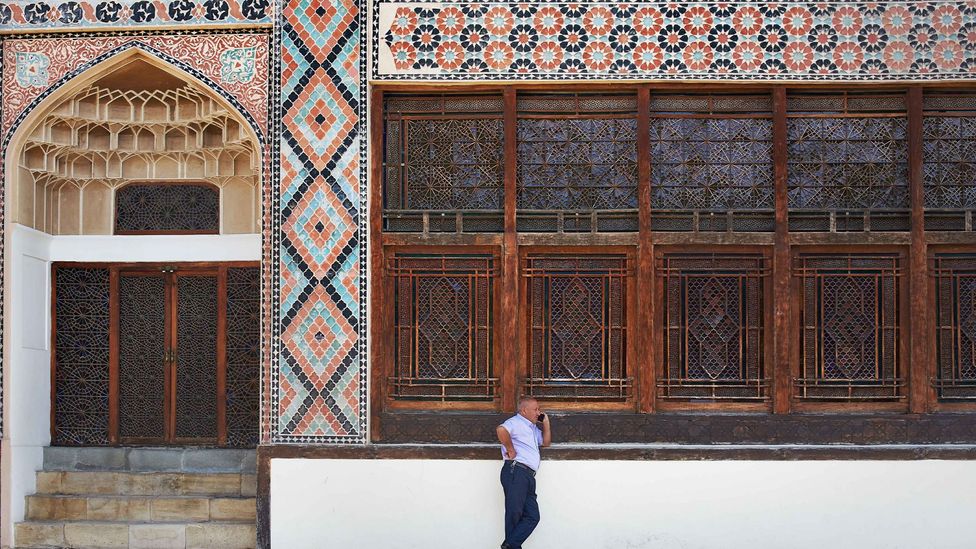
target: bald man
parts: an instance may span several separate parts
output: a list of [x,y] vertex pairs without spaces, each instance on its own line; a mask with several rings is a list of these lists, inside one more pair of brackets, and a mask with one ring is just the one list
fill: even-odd
[[529,397],[519,400],[518,413],[496,428],[497,437],[502,446],[502,456],[505,461],[500,474],[500,478],[505,497],[505,540],[501,545],[501,549],[521,549],[522,545],[540,521],[540,517],[535,488],[535,475],[539,468],[541,460],[539,447],[548,447],[551,443],[550,418],[542,412],[536,399]]

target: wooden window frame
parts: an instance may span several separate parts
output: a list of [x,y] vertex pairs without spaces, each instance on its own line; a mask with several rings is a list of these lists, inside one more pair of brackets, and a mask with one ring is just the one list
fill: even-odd
[[532,255],[570,256],[576,257],[617,255],[625,258],[627,266],[625,298],[623,303],[626,327],[625,368],[628,376],[632,381],[625,398],[618,400],[602,400],[587,398],[577,400],[561,399],[555,397],[537,396],[542,406],[548,409],[569,410],[593,410],[634,411],[637,404],[640,370],[637,353],[636,340],[642,336],[637,325],[636,302],[637,282],[636,278],[637,254],[636,248],[629,246],[537,246],[529,245],[519,247],[519,278],[518,333],[516,346],[519,350],[518,361],[518,396],[526,395],[526,379],[531,377],[531,330],[528,279],[525,272],[525,260]]
[[928,255],[930,270],[928,292],[932,296],[934,312],[932,321],[928,327],[928,334],[932,343],[931,358],[932,365],[930,383],[927,388],[931,393],[930,400],[933,412],[976,412],[976,399],[968,400],[948,400],[940,398],[936,386],[939,365],[937,357],[939,352],[936,333],[938,329],[937,317],[939,304],[935,301],[936,295],[936,286],[938,282],[937,272],[936,257],[941,254],[966,254],[976,257],[976,247],[955,245],[933,245],[928,248]]
[[[502,381],[510,373],[511,367],[499,360],[504,346],[498,330],[501,319],[499,313],[502,303],[501,253],[498,246],[482,245],[460,246],[442,246],[392,245],[383,247],[384,269],[381,284],[373,287],[372,304],[374,311],[374,329],[381,334],[378,339],[374,339],[373,371],[382,374],[381,388],[384,406],[392,410],[499,410]],[[496,263],[495,274],[492,278],[492,362],[490,366],[494,377],[498,380],[493,389],[492,399],[485,401],[476,401],[444,399],[405,400],[395,398],[390,390],[390,381],[396,374],[396,354],[393,329],[395,324],[393,305],[396,301],[394,276],[387,276],[389,261],[397,254],[414,254],[419,253],[435,255],[441,254],[457,256],[464,255],[491,255]],[[376,345],[385,352],[375,352]]]
[[[898,256],[899,268],[902,272],[897,275],[898,305],[897,325],[899,332],[898,344],[897,375],[903,383],[897,390],[898,399],[854,401],[840,399],[806,400],[796,396],[796,383],[804,376],[800,340],[803,336],[800,306],[794,307],[792,317],[793,359],[791,363],[793,391],[793,409],[798,412],[909,412],[909,394],[911,383],[909,378],[910,352],[910,320],[912,313],[909,304],[909,286],[910,282],[908,248],[903,246],[804,246],[792,248],[792,258],[795,262],[800,256],[805,254],[824,255],[853,256],[876,254],[893,254]],[[793,302],[799,304],[803,298],[802,278],[794,271],[791,282]]]
[[[636,271],[635,291],[628,307],[635,309],[629,329],[635,356],[628,365],[635,378],[634,401],[623,406],[589,403],[566,403],[565,409],[648,413],[672,411],[740,411],[780,415],[807,411],[839,413],[976,411],[976,407],[939,404],[931,380],[935,374],[934,347],[934,320],[930,313],[931,277],[928,262],[930,246],[976,253],[976,232],[926,232],[924,225],[923,120],[923,94],[962,90],[976,94],[973,84],[863,83],[811,85],[796,84],[680,83],[540,83],[492,84],[480,82],[444,84],[382,83],[371,87],[369,212],[372,247],[370,258],[372,288],[384,288],[383,265],[387,247],[431,246],[470,250],[486,247],[497,249],[502,261],[495,334],[500,347],[496,357],[500,367],[500,396],[495,411],[512,411],[520,391],[516,372],[526,372],[524,332],[524,290],[519,276],[520,262],[527,249],[605,252],[620,246],[631,251]],[[665,232],[651,231],[650,169],[652,162],[648,132],[651,94],[688,93],[769,93],[772,97],[775,230],[771,233],[701,232]],[[618,92],[635,92],[638,102],[638,232],[624,233],[520,233],[516,231],[516,151],[517,96],[523,92],[543,93]],[[505,167],[505,229],[503,233],[386,233],[382,230],[383,204],[383,98],[386,93],[442,94],[447,93],[499,93],[504,97]],[[661,320],[660,282],[655,274],[654,259],[660,251],[673,250],[723,252],[743,249],[771,251],[772,272],[766,287],[767,376],[771,378],[771,403],[752,408],[731,403],[693,403],[679,406],[656,399],[656,381],[662,366],[657,337]],[[895,232],[798,232],[789,230],[787,134],[788,91],[905,93],[907,128],[911,230]],[[793,379],[798,373],[797,354],[798,314],[792,265],[795,254],[812,251],[879,252],[896,250],[904,255],[901,291],[901,375],[906,378],[904,402],[833,403],[801,402],[793,397]],[[385,368],[372,368],[372,439],[383,439],[382,415],[392,410],[386,398]],[[384,298],[375,292],[370,302],[373,310],[371,359],[380,364],[385,360],[384,323],[379,321]]]
[[[709,411],[772,412],[774,385],[773,375],[774,353],[774,338],[772,317],[773,309],[773,279],[772,275],[773,251],[772,246],[682,246],[671,244],[658,247],[655,251],[655,260],[656,264],[669,254],[680,253],[703,255],[723,255],[746,254],[763,258],[767,272],[761,276],[763,304],[763,347],[762,356],[764,377],[768,380],[765,397],[760,400],[712,400],[706,399],[694,400],[677,397],[669,399],[661,397],[660,390],[656,389],[657,411]],[[652,335],[654,367],[658,379],[664,379],[667,366],[664,354],[663,340],[666,328],[664,319],[667,297],[664,292],[664,277],[655,274],[656,316]]]
[[[53,262],[51,266],[51,339],[50,376],[51,384],[50,431],[52,440],[56,440],[56,420],[55,411],[57,368],[57,339],[56,320],[57,290],[56,279],[58,270],[64,268],[109,269],[110,298],[109,315],[109,381],[108,446],[129,445],[158,445],[159,441],[154,440],[128,439],[120,436],[119,427],[119,317],[120,313],[118,289],[120,274],[126,272],[140,273],[159,272],[165,274],[205,274],[217,277],[217,332],[216,341],[217,375],[216,413],[217,431],[216,440],[179,438],[175,436],[175,413],[170,413],[176,398],[170,365],[166,367],[165,377],[166,393],[169,397],[164,404],[166,420],[164,437],[167,445],[194,444],[227,446],[226,397],[227,393],[226,382],[227,365],[226,346],[226,286],[227,270],[234,268],[251,268],[260,269],[260,261],[203,262],[69,262]],[[168,339],[175,339],[177,333],[169,328],[176,318],[176,300],[173,296],[173,307],[168,307],[166,322]],[[175,292],[175,288],[167,287],[167,294]],[[172,343],[167,340],[166,347]]]

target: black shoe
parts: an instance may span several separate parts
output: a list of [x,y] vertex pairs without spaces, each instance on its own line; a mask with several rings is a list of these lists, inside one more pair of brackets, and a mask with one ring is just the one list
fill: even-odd
[[500,549],[512,549],[510,545],[505,542],[503,542],[500,547]]

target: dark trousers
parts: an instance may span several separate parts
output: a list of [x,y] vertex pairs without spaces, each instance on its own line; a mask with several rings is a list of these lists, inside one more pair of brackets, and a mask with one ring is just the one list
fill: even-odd
[[535,479],[531,471],[523,467],[513,465],[512,461],[505,461],[500,474],[500,478],[505,497],[505,542],[513,549],[521,549],[523,543],[533,531],[539,522],[540,517],[535,488],[536,484]]

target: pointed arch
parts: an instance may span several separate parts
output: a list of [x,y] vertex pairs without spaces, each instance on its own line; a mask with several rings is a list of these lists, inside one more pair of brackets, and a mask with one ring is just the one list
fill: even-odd
[[2,146],[6,163],[12,143],[22,140],[24,131],[50,108],[73,91],[83,86],[93,83],[113,69],[138,57],[153,65],[186,81],[197,84],[212,93],[215,99],[224,103],[228,110],[239,116],[245,121],[256,142],[264,149],[265,143],[265,133],[247,109],[232,95],[202,72],[182,61],[163,52],[144,42],[135,40],[103,53],[66,74],[50,86],[36,98],[15,118],[3,139]]

